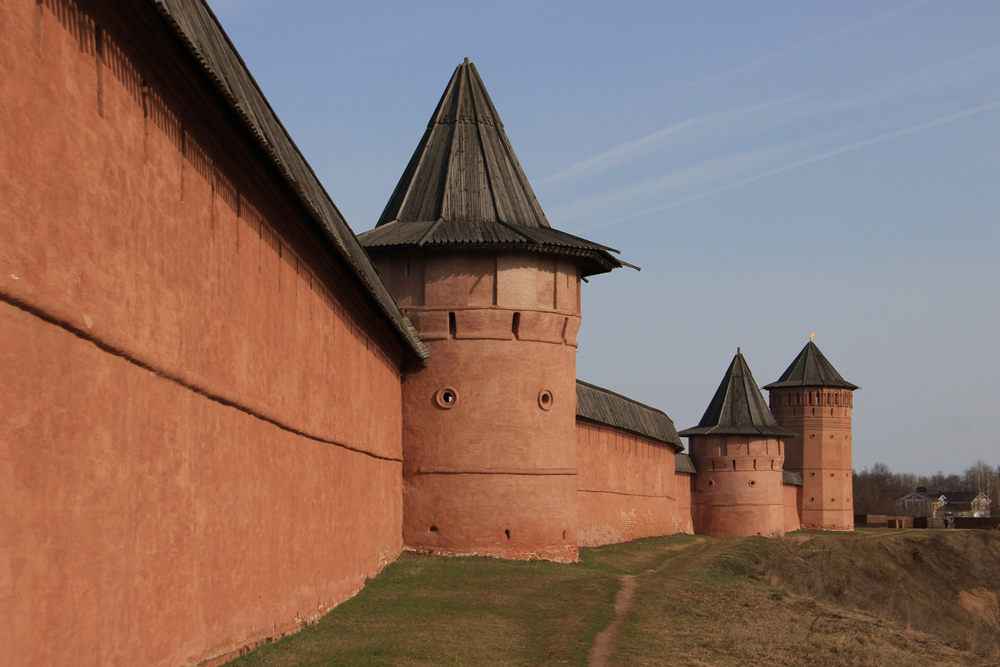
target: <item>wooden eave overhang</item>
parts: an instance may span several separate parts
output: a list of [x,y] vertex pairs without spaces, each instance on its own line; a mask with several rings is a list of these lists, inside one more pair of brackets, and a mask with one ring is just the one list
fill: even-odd
[[451,221],[439,220],[434,222],[389,223],[359,235],[359,240],[369,252],[375,254],[382,250],[392,251],[442,249],[489,250],[518,250],[576,257],[581,261],[584,276],[605,273],[628,264],[617,259],[610,254],[618,251],[551,228],[525,228],[494,221]]
[[269,104],[244,62],[212,11],[203,0],[149,0],[200,66],[208,79],[231,107],[312,216],[315,223],[357,278],[406,347],[424,363],[429,359],[429,352],[411,322],[399,308],[380,279],[374,266],[345,220]]

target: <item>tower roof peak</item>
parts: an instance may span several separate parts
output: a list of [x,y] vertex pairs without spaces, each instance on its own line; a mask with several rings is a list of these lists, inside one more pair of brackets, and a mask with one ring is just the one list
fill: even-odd
[[500,118],[474,64],[467,58],[457,67],[428,123],[427,130],[376,226],[381,226],[391,222],[458,221],[499,221],[512,225],[534,228],[550,228],[506,135]]
[[374,229],[359,235],[362,245],[369,249],[386,248],[460,246],[499,246],[581,257],[585,275],[607,272],[627,264],[612,256],[617,250],[553,229],[541,208],[506,135],[503,124],[474,64],[467,57],[455,70],[429,122],[426,130]]
[[808,386],[844,388],[852,390],[860,389],[858,386],[846,381],[825,357],[816,345],[811,336],[810,340],[777,381],[767,384],[764,388],[770,390],[779,388]]
[[679,435],[686,437],[697,435],[739,435],[785,437],[794,437],[794,433],[779,426],[772,415],[762,395],[742,354],[739,350],[736,354],[698,426],[681,431]]

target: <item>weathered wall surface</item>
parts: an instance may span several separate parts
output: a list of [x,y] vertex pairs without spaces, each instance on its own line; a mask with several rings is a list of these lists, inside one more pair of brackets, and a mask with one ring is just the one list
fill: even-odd
[[830,530],[853,530],[853,494],[851,412],[853,407],[853,393],[847,389],[811,387],[770,389],[770,409],[779,425],[795,432],[797,436],[786,441],[786,468],[802,472],[803,490],[801,519],[803,528]]
[[802,486],[787,484],[783,486],[785,528],[785,532],[789,532],[801,529],[802,497]]
[[6,664],[189,665],[296,627],[354,593],[401,549],[401,346],[376,316],[354,278],[341,268],[301,207],[236,120],[167,37],[154,12],[129,5],[127,18],[98,3],[84,11],[74,3],[9,0],[0,5],[0,401],[0,639]]
[[696,475],[688,473],[675,472],[675,486],[677,497],[678,513],[683,524],[682,532],[694,534],[692,514],[692,495],[695,485],[696,479]]
[[576,410],[575,337],[580,322],[578,270],[574,262],[533,253],[437,251],[421,255],[378,255],[375,260],[389,280],[390,289],[410,316],[432,355],[428,366],[407,374],[403,382],[404,510],[403,541],[408,547],[439,554],[477,554],[521,559],[578,560],[574,423]]
[[577,495],[580,515],[579,546],[595,546],[691,530],[690,512],[682,509],[684,495],[689,499],[688,475],[675,475],[675,453],[672,446],[620,429],[579,419],[576,424],[577,445],[576,456],[579,471]]

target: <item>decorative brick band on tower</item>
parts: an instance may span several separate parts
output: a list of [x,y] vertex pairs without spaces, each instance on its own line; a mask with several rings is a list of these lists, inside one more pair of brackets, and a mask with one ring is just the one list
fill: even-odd
[[714,537],[779,536],[785,533],[784,496],[782,477],[784,456],[782,440],[795,434],[779,426],[771,415],[743,357],[739,350],[698,426],[678,433],[689,438],[689,451],[697,469],[692,497],[692,517],[695,533]]
[[811,339],[777,382],[765,386],[770,396],[770,409],[778,424],[793,431],[796,436],[787,442],[786,467],[802,474],[802,529],[853,530],[853,495],[851,413],[853,405],[853,392],[859,387],[846,381],[826,359]]
[[411,549],[443,554],[476,554],[509,558],[572,561],[577,560],[576,373],[576,334],[580,325],[580,278],[622,266],[605,247],[551,229],[514,154],[497,113],[473,64],[459,64],[376,228],[360,236],[400,306],[405,309],[431,353],[428,367],[414,368],[403,380],[403,541]]

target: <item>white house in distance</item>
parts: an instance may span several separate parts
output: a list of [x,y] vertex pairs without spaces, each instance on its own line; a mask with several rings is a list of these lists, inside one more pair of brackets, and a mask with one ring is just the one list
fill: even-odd
[[956,517],[990,517],[990,501],[986,493],[969,491],[945,491],[929,490],[925,487],[919,487],[896,501],[902,513],[909,516],[923,516],[937,518],[949,515]]

